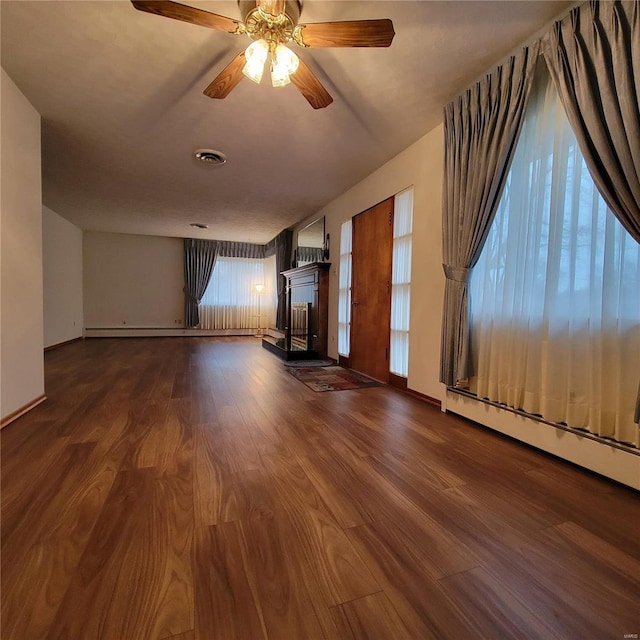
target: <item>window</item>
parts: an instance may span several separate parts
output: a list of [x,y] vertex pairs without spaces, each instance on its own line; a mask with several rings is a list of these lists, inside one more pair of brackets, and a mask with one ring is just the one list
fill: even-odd
[[404,377],[408,377],[409,333],[410,297],[412,237],[413,189],[409,188],[395,196],[394,205],[393,251],[392,272],[391,305],[390,369],[391,373]]
[[[275,256],[265,259],[255,259],[218,257],[209,284],[199,306],[200,326],[204,329],[256,329],[258,325],[258,306],[260,306],[261,328],[275,325],[275,310],[277,302],[275,275]],[[264,284],[266,289],[260,294],[256,293],[255,284]]]
[[341,228],[340,251],[339,278],[338,307],[338,353],[343,356],[348,356],[350,352],[350,329],[351,307],[351,280],[352,258],[352,220],[350,219],[342,224]]
[[553,85],[544,68],[540,68],[536,77],[518,146],[497,213],[471,282],[471,336],[476,376],[471,385],[478,395],[541,416],[545,419],[637,444],[638,430],[632,419],[638,383],[638,354],[640,350],[640,247],[621,226],[596,190]]

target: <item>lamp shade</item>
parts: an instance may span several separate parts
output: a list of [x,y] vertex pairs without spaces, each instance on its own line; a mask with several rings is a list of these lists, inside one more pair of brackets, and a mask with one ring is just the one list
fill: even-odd
[[295,73],[299,65],[299,58],[295,53],[282,44],[278,44],[272,56],[271,74],[272,84],[275,87],[284,86],[290,83],[290,74]]
[[261,39],[255,41],[246,49],[245,53],[246,63],[243,68],[242,73],[253,81],[259,84],[262,78],[264,67],[269,51],[268,43],[265,40]]

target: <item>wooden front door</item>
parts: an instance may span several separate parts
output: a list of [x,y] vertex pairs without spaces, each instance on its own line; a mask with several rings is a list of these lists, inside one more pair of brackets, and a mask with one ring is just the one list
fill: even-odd
[[350,368],[387,383],[389,376],[389,358],[393,235],[393,213],[394,199],[390,198],[353,218],[352,271],[352,290]]

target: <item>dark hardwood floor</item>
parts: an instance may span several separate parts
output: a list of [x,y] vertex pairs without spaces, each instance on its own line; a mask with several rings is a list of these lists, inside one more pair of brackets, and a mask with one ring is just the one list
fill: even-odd
[[637,493],[546,456],[387,387],[316,394],[287,373],[284,365],[252,338],[157,338],[153,339],[94,339],[67,345],[45,354],[47,401],[2,431],[2,640],[148,640],[467,639],[617,640],[640,632],[640,501]]

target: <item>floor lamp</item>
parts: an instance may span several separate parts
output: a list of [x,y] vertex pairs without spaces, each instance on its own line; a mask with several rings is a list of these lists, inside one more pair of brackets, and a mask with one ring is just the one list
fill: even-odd
[[258,330],[256,336],[258,337],[262,337],[261,318],[261,295],[264,289],[264,284],[255,284],[254,287],[255,290],[258,295]]

